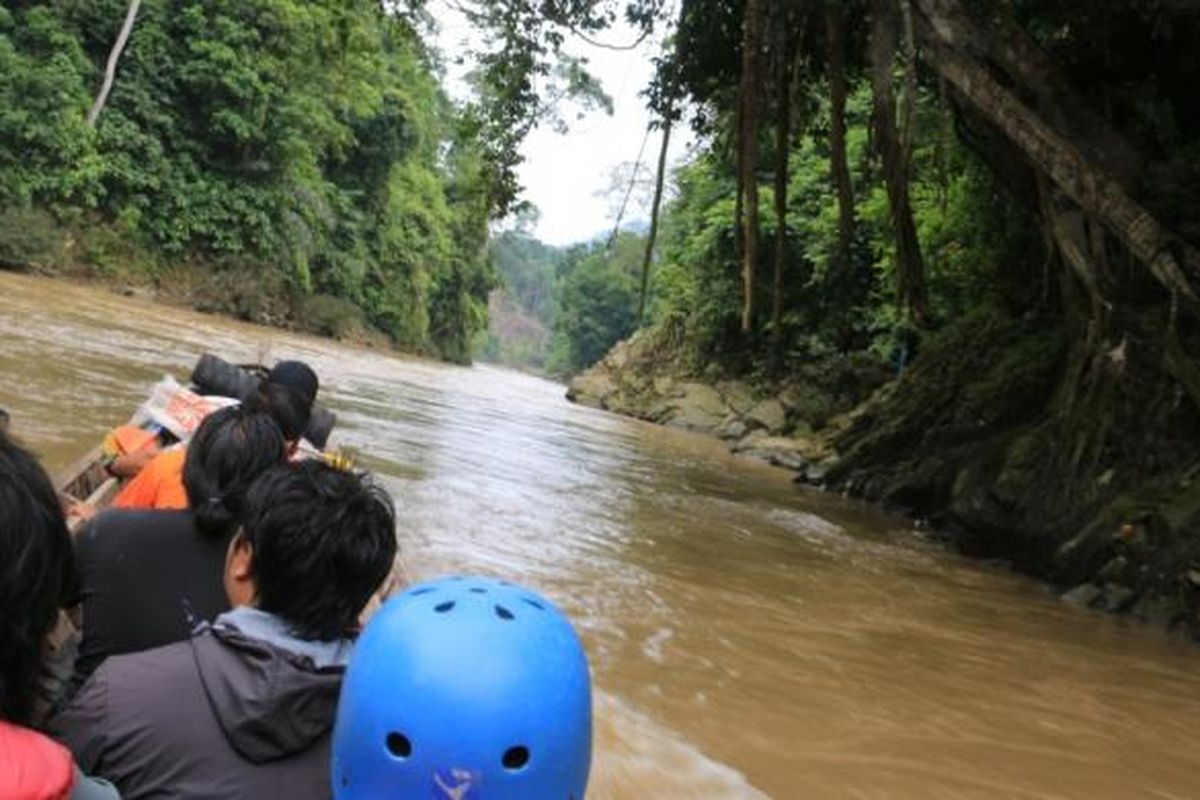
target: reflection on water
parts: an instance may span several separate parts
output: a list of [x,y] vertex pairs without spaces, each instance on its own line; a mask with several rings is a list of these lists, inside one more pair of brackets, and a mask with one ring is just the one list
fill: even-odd
[[183,377],[203,349],[240,361],[298,357],[312,362],[323,378],[322,398],[339,414],[338,440],[359,449],[398,499],[401,547],[419,578],[458,570],[502,575],[538,587],[570,611],[584,635],[597,681],[597,749],[592,798],[1186,798],[1200,796],[1200,761],[1194,735],[1200,704],[1197,652],[1153,630],[1065,608],[1032,583],[953,558],[917,541],[900,522],[829,496],[795,491],[782,473],[732,458],[713,442],[569,405],[556,384],[489,368],[466,369],[395,357],[155,306],[85,288],[0,274],[0,405],[11,410],[17,431],[59,468],[130,412],[151,383],[167,371]]

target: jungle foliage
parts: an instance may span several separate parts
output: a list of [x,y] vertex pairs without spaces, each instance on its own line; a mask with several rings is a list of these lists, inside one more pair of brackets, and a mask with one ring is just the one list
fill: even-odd
[[872,351],[904,370],[897,381],[829,433],[838,463],[823,478],[835,486],[911,510],[939,523],[969,552],[1000,557],[1069,586],[1081,582],[1090,605],[1200,626],[1200,519],[1194,486],[1200,463],[1193,446],[1200,424],[1200,104],[1191,88],[1200,77],[1200,5],[1156,0],[1098,4],[1074,0],[680,0],[678,23],[648,95],[664,130],[686,117],[700,135],[699,153],[677,173],[650,285],[650,341],[686,371],[715,378],[738,374],[766,386],[803,374],[806,367]]
[[[401,346],[467,361],[476,334],[486,326],[486,295],[496,282],[485,255],[488,221],[497,210],[477,110],[453,107],[439,87],[437,65],[414,16],[364,0],[266,0],[250,3],[227,0],[148,0],[142,3],[111,94],[93,128],[85,119],[126,8],[125,0],[58,0],[54,2],[9,2],[0,7],[0,253],[12,264],[70,259],[100,270],[136,267],[160,277],[170,264],[193,263],[210,272],[234,271],[264,285],[283,284],[301,309],[311,297],[338,299],[344,303],[317,302],[316,308],[352,307]],[[57,223],[65,248],[17,237],[30,215]]]
[[1195,159],[1200,107],[1183,88],[1197,69],[1184,58],[1200,34],[1200,10],[1182,3],[1134,3],[1113,7],[1074,2],[922,0],[757,3],[684,0],[678,26],[649,97],[665,122],[685,110],[704,145],[700,155],[678,173],[651,291],[656,322],[667,325],[698,361],[718,359],[786,372],[786,364],[822,353],[871,349],[884,354],[983,305],[1018,314],[1076,315],[1080,295],[1088,298],[1081,316],[1102,328],[1112,319],[1097,310],[1122,301],[1122,287],[1190,299],[1200,270],[1193,219],[1200,208],[1200,162]]
[[494,238],[489,249],[503,286],[493,297],[494,314],[491,329],[480,354],[486,360],[560,376],[575,374],[599,360],[618,342],[633,333],[637,326],[640,272],[646,237],[630,231],[622,231],[610,241],[599,239],[565,248],[548,247],[523,231],[507,231]]

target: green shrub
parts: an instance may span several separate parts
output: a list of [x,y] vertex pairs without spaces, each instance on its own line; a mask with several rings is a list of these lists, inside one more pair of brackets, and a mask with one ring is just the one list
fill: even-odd
[[366,327],[362,311],[352,303],[342,298],[324,294],[317,294],[303,299],[299,304],[299,323],[302,328],[316,334],[338,338],[344,338],[362,330]]
[[66,257],[66,233],[49,213],[35,209],[10,209],[0,211],[0,267],[12,269],[42,271],[53,271],[62,267]]

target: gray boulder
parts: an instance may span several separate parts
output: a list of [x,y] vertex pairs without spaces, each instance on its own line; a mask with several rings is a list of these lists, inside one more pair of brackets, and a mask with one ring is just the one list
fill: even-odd
[[706,432],[714,432],[721,426],[729,411],[720,394],[711,386],[694,382],[679,385],[683,395],[670,403],[676,411],[667,424],[695,431]]
[[772,398],[759,402],[745,416],[748,425],[752,427],[761,427],[771,434],[777,434],[782,432],[786,425],[786,410],[781,402],[777,399]]

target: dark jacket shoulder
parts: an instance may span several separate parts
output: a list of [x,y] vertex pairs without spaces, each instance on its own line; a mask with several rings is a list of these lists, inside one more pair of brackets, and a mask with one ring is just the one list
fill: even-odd
[[83,610],[83,637],[72,683],[72,692],[109,656],[142,651],[187,639],[197,623],[212,619],[229,608],[221,576],[229,537],[208,537],[195,531],[191,511],[113,510],[100,514],[81,535],[75,547],[79,587],[78,598]]
[[155,796],[184,796],[192,798],[329,797],[329,742],[343,670],[339,667],[315,668],[310,660],[265,642],[247,638],[234,629],[206,627],[190,640],[141,653],[110,658],[101,666],[54,725],[86,770],[111,779],[127,800]]

